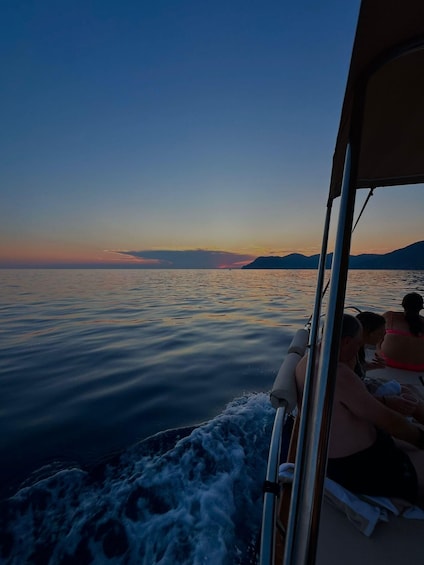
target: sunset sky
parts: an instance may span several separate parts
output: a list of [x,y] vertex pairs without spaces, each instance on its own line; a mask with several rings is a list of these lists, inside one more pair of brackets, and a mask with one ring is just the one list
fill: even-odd
[[[237,267],[260,255],[314,254],[319,252],[333,154],[360,0],[298,0],[292,3],[285,0],[70,0],[2,0],[0,10],[2,89],[0,144],[0,266],[141,265],[152,267]],[[422,239],[423,186],[377,190],[353,238],[352,253],[385,253]],[[361,191],[359,207],[367,194]]]

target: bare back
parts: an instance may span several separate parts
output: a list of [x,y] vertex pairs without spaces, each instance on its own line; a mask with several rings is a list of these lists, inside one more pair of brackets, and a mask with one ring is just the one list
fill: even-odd
[[[411,368],[413,371],[415,366],[417,370],[422,370],[421,367],[424,367],[424,335],[418,336],[411,334],[408,324],[403,313],[390,311],[383,314],[386,321],[386,334],[380,347],[382,356],[386,359],[388,366],[398,366],[403,365],[403,368]],[[424,323],[424,318],[421,317]]]

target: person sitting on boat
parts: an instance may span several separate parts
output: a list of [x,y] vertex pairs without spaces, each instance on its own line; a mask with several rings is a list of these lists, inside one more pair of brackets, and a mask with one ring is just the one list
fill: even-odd
[[388,311],[383,315],[386,321],[386,334],[380,346],[379,354],[385,361],[387,366],[412,371],[424,371],[424,318],[419,314],[424,306],[422,296],[415,292],[405,295],[402,301],[404,312],[398,312]]
[[[336,379],[329,446],[327,470],[328,477],[355,493],[402,498],[414,502],[424,503],[424,429],[380,402],[368,391],[364,383],[352,369],[352,359],[355,359],[362,344],[362,328],[360,322],[353,316],[345,314],[343,318],[337,375]],[[296,367],[296,383],[300,400],[302,395],[306,370],[307,360],[305,356]]]
[[411,416],[416,419],[419,423],[424,424],[424,401],[416,392],[413,387],[402,385],[394,379],[390,381],[375,378],[367,376],[366,372],[370,370],[385,367],[385,363],[383,359],[377,355],[369,362],[366,361],[365,346],[378,346],[383,340],[385,333],[385,319],[383,316],[373,312],[365,311],[358,314],[356,317],[360,322],[362,326],[362,345],[360,349],[353,369],[364,382],[369,392],[390,408],[406,416]]
[[377,353],[371,361],[366,361],[365,347],[370,346],[377,347],[382,341],[385,335],[386,320],[383,316],[373,312],[365,311],[359,313],[356,317],[361,323],[363,332],[362,337],[363,342],[361,348],[359,349],[355,371],[364,378],[366,375],[366,371],[385,367],[385,362]]

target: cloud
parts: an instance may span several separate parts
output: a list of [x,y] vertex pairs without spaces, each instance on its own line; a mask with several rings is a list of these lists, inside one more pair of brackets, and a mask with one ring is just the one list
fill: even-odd
[[163,250],[113,251],[116,253],[137,259],[140,263],[140,265],[149,268],[197,269],[202,268],[206,269],[225,268],[238,268],[254,260],[256,256],[239,254],[226,251],[212,251],[199,249],[193,250],[182,250],[178,251],[172,250]]
[[101,256],[83,259],[53,258],[55,259],[41,258],[5,260],[0,258],[0,268],[76,268],[80,269],[91,268],[104,268],[113,269],[117,268],[134,269],[211,269],[240,268],[244,265],[253,261],[256,256],[225,251],[213,251],[200,249],[175,251],[175,250],[110,250],[104,250]]

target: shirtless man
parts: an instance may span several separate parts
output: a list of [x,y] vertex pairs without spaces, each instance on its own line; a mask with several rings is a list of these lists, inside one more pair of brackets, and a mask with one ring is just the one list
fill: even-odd
[[[405,417],[387,407],[370,394],[361,380],[352,369],[352,361],[356,356],[362,343],[362,327],[356,318],[345,314],[343,318],[338,370],[336,382],[328,455],[327,476],[353,492],[378,496],[387,496],[403,498],[415,503],[424,501],[424,430],[408,421]],[[300,399],[303,391],[307,360],[305,356],[299,363],[296,369],[296,381]]]

